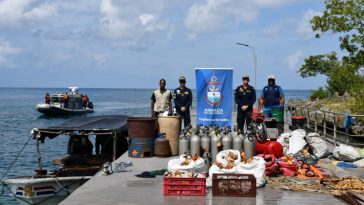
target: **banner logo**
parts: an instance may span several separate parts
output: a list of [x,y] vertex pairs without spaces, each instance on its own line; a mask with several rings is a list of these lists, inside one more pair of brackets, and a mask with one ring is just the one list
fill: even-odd
[[207,82],[208,86],[207,94],[205,97],[206,100],[209,105],[213,107],[217,106],[221,103],[223,99],[223,95],[221,93],[221,88],[222,82],[219,82],[217,77],[215,76],[213,76],[209,79],[211,80]]

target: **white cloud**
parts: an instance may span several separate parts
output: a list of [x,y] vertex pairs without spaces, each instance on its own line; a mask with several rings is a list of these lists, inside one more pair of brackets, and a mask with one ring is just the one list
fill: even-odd
[[161,16],[165,9],[165,0],[148,1],[146,0],[135,2],[124,0],[115,1],[109,0],[102,0],[100,6],[101,17],[99,21],[99,29],[102,36],[109,39],[116,40],[120,40],[121,46],[138,49],[146,47],[155,41],[157,36],[161,35],[164,33],[168,34],[171,26],[167,20],[162,20],[162,16]]
[[261,9],[266,8],[270,8],[288,5],[303,0],[254,0],[256,1],[248,0],[204,0],[203,3],[196,3],[189,7],[185,18],[184,23],[186,27],[191,33],[195,34],[214,31],[222,27],[226,26],[226,21],[236,25],[242,23],[246,23],[254,21],[258,16]]
[[57,12],[57,8],[56,4],[52,3],[44,3],[38,4],[33,0],[2,0],[0,3],[0,26],[17,26],[22,23],[32,21],[43,20]]
[[262,31],[264,35],[268,36],[272,36],[278,33],[282,30],[282,26],[279,24],[273,24],[268,27],[264,29],[262,30],[264,31]]
[[57,13],[57,5],[53,3],[46,3],[48,2],[41,4],[38,6],[33,8],[25,13],[24,14],[24,18],[30,20],[39,20],[44,19]]
[[0,65],[11,67],[15,66],[7,59],[10,57],[22,52],[22,49],[17,47],[12,46],[10,42],[8,41],[0,40]]
[[296,52],[290,55],[285,58],[284,63],[287,64],[290,70],[297,70],[297,66],[298,67],[301,60],[303,56],[303,51],[301,50],[297,50]]
[[104,65],[107,61],[107,57],[105,55],[101,54],[94,54],[90,56],[92,57],[91,58],[99,65]]
[[299,0],[254,0],[255,3],[260,6],[269,7],[276,7],[283,6],[297,2],[299,2]]
[[306,38],[311,38],[315,36],[315,32],[312,31],[312,27],[310,22],[313,17],[319,15],[321,15],[321,13],[310,9],[305,12],[302,17],[298,22],[297,33],[305,37]]

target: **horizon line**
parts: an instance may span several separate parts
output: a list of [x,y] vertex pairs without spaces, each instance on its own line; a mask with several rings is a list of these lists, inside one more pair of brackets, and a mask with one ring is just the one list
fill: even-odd
[[[12,89],[68,89],[68,87],[22,87],[24,86],[19,87],[1,86],[0,85],[0,89],[7,89],[5,88]],[[145,88],[147,87],[142,88],[138,88],[124,87],[77,87],[80,89],[155,89],[159,87],[149,88]],[[285,90],[289,90],[304,91],[310,91],[314,89],[283,89]],[[261,89],[255,89],[258,90],[263,90]],[[193,89],[197,89],[195,88],[190,88]],[[235,89],[233,88],[232,88],[233,90]],[[171,89],[170,87],[169,89]]]

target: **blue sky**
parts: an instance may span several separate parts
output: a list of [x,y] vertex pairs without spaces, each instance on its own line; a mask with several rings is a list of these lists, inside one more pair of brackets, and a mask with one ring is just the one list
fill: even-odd
[[255,47],[258,57],[258,68],[257,87],[262,88],[266,83],[267,74],[275,74],[278,83],[286,89],[312,89],[325,84],[325,77],[302,79],[297,72],[305,57],[314,54],[338,51],[338,37],[327,33],[320,39],[315,39],[309,23],[311,18],[324,10],[324,0],[143,0],[47,0],[0,0],[0,87],[65,87],[76,85],[80,87],[103,88],[152,88],[157,86],[160,78],[167,79],[167,87],[176,87],[179,75],[186,75],[188,86],[195,87],[194,67],[234,67],[234,87],[240,83],[242,74],[249,74],[253,83],[253,60],[251,50],[245,47],[237,46],[236,42],[247,43]]

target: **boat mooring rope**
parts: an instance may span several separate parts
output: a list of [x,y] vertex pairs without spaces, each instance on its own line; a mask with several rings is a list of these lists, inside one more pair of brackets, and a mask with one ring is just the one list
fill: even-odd
[[21,149],[15,158],[6,171],[1,178],[1,182],[2,184],[3,180],[6,176],[16,161],[20,155],[24,150],[27,144],[29,143],[30,139],[32,139],[33,135],[31,135]]

